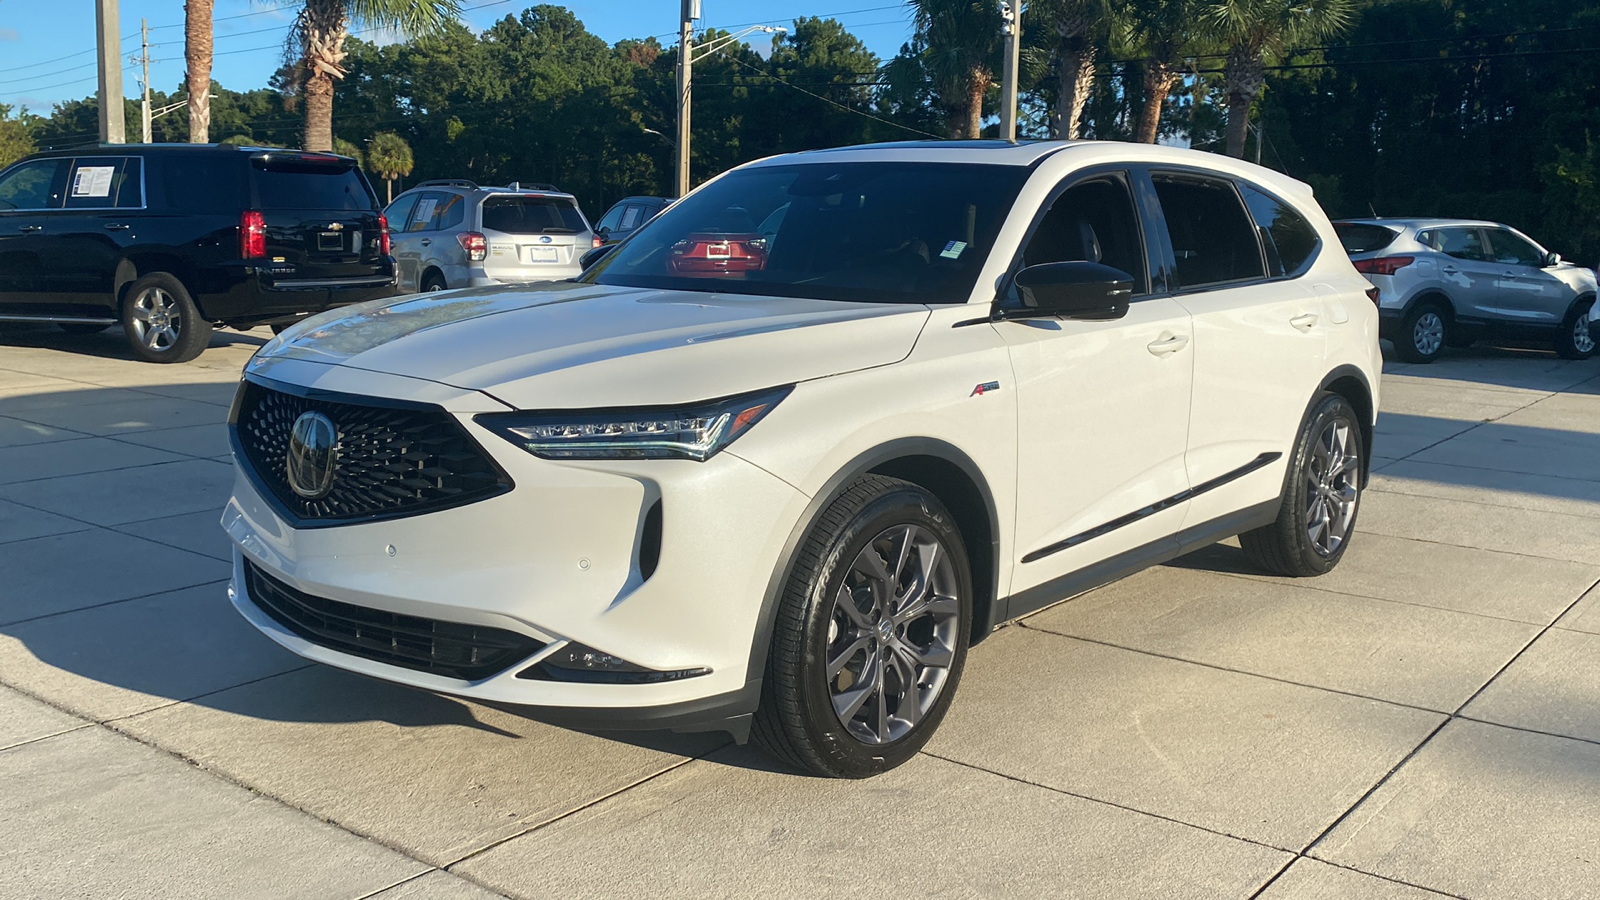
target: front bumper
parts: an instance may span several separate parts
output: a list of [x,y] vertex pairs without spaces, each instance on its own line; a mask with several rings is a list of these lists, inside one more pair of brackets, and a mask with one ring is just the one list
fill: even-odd
[[[311,529],[293,529],[241,472],[222,521],[235,545],[230,598],[244,617],[269,637],[303,657],[374,677],[495,705],[542,709],[541,718],[588,728],[711,727],[754,710],[760,678],[749,666],[763,597],[786,540],[808,501],[794,487],[726,452],[704,462],[665,460],[567,463],[538,459],[475,424],[472,414],[500,409],[484,395],[464,392],[443,404],[513,479],[512,491],[458,507],[414,516]],[[300,636],[263,611],[248,592],[247,561],[274,579],[307,594],[374,610],[516,632],[545,646],[486,677],[466,681],[335,650]],[[662,672],[709,668],[708,674],[655,683],[620,684],[538,680],[517,676],[568,645],[572,641]],[[663,509],[659,562],[645,579],[639,559],[645,516],[658,501]]]

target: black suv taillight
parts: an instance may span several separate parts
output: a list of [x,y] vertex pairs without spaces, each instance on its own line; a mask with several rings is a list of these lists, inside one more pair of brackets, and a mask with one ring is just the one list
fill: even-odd
[[244,259],[254,259],[266,256],[265,228],[264,217],[260,211],[247,210],[241,214],[239,229],[240,253]]

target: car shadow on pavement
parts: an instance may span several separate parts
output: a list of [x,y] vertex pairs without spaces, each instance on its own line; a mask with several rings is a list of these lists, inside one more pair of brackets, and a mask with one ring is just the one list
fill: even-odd
[[[101,332],[90,334],[69,334],[54,325],[42,324],[0,322],[0,348],[20,347],[55,350],[80,355],[131,361],[139,361],[129,347],[121,326],[111,325]],[[208,347],[212,349],[230,346],[260,347],[269,341],[272,333],[263,328],[246,332],[219,327],[213,331]]]
[[1398,375],[1411,378],[1478,383],[1489,388],[1504,388],[1587,394],[1600,394],[1600,354],[1588,360],[1565,360],[1546,345],[1510,342],[1500,345],[1476,345],[1466,348],[1445,348],[1434,362],[1423,364],[1401,362],[1389,343],[1383,342],[1384,375]]

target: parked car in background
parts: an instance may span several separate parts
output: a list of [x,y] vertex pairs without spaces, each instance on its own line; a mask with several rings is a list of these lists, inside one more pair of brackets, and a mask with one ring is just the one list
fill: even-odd
[[593,246],[598,247],[607,244],[619,242],[651,219],[674,201],[668,198],[642,196],[626,197],[612,206],[601,218],[595,228]]
[[1563,358],[1586,359],[1597,350],[1590,310],[1596,298],[1596,272],[1565,262],[1513,228],[1499,223],[1471,220],[1374,218],[1342,220],[1333,224],[1355,267],[1378,289],[1384,337],[1393,343],[1402,360],[1420,363],[1433,361],[1445,346],[1465,347],[1476,341],[1509,339],[1548,341]]
[[[932,736],[956,693],[969,647],[1006,621],[1234,534],[1262,570],[1301,577],[1332,570],[1353,539],[1379,399],[1378,312],[1306,184],[1235,159],[1167,147],[1095,142],[927,141],[775,156],[716,176],[573,281],[375,303],[309,320],[281,334],[249,363],[229,420],[239,477],[222,521],[234,544],[231,602],[258,630],[307,658],[433,692],[540,710],[538,716],[585,727],[727,730],[819,775],[863,777],[903,764]],[[1030,665],[991,653],[985,666]]]
[[53,322],[72,333],[93,333],[120,322],[136,355],[153,362],[185,362],[204,351],[214,326],[283,325],[311,312],[394,294],[394,273],[385,224],[375,194],[353,159],[324,153],[214,145],[108,145],[31,155],[0,172],[0,320]]
[[593,234],[574,197],[549,185],[486,187],[464,180],[425,181],[397,197],[385,211],[391,224],[400,290],[405,293],[426,292],[463,287],[564,279],[580,274],[579,256],[592,247]]

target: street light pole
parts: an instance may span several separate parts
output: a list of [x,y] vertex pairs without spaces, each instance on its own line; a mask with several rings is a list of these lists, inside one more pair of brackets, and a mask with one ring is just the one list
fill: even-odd
[[99,138],[102,143],[121,144],[125,142],[125,124],[122,77],[123,63],[121,58],[119,0],[96,0],[96,22],[98,42],[98,110]]
[[700,0],[681,0],[680,37],[677,77],[678,109],[676,153],[675,196],[682,198],[691,190],[690,162],[691,140],[691,98],[692,88],[693,22],[701,16]]
[[1002,0],[1001,6],[1004,44],[999,136],[1006,141],[1015,142],[1017,138],[1017,117],[1020,20],[1021,13],[1020,0]]
[[152,118],[149,74],[148,35],[147,20],[141,18],[141,34],[142,94],[141,110],[142,126],[142,143],[147,144],[152,143]]

